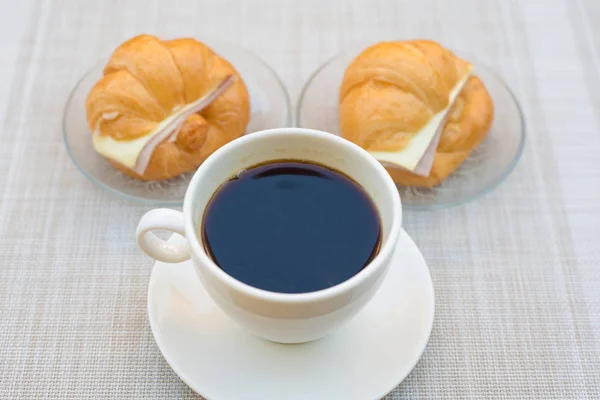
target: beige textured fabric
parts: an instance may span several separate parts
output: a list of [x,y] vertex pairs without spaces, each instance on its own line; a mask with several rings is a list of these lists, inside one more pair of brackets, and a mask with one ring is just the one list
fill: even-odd
[[383,39],[425,37],[438,40],[452,48],[467,50],[498,71],[516,92],[527,116],[528,142],[518,169],[497,190],[465,206],[434,212],[405,213],[405,229],[416,240],[429,264],[436,290],[436,319],[429,345],[414,372],[387,398],[480,399],[492,398],[599,399],[600,391],[600,163],[600,3],[596,0],[506,1],[502,0],[404,1],[198,1],[94,1],[40,0],[32,7],[24,36],[18,39],[19,51],[15,70],[0,65],[0,73],[9,73],[10,91],[0,128],[0,399],[87,398],[193,399],[198,398],[170,369],[156,347],[146,318],[146,295],[151,262],[136,249],[133,234],[138,218],[150,208],[123,201],[93,186],[73,167],[61,139],[61,117],[66,97],[80,75],[123,40],[140,32],[171,36],[185,35],[210,36],[242,45],[265,59],[280,75],[295,100],[309,74],[326,59],[353,43]]

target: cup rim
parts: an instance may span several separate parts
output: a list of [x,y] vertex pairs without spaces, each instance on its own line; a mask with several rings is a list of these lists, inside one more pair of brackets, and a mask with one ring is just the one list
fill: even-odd
[[[402,210],[400,197],[396,185],[383,166],[365,150],[353,143],[336,135],[322,131],[310,129],[292,127],[290,128],[277,128],[260,131],[245,135],[224,145],[209,156],[193,175],[185,195],[183,209],[185,232],[190,252],[198,257],[199,261],[231,289],[241,292],[252,298],[283,303],[310,303],[332,298],[348,292],[370,278],[377,271],[386,265],[384,261],[391,257],[401,230]],[[293,135],[291,134],[316,137],[332,141],[337,145],[357,154],[361,158],[377,170],[387,190],[392,198],[392,219],[389,234],[375,258],[365,267],[361,271],[350,278],[334,286],[312,292],[294,293],[281,293],[258,288],[245,283],[228,274],[217,265],[206,252],[198,233],[194,230],[194,195],[201,182],[204,170],[209,168],[219,159],[232,149],[245,145],[249,142],[263,140],[277,135]]]

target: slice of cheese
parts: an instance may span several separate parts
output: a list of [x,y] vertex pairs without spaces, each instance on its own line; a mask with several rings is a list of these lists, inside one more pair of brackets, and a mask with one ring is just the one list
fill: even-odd
[[[433,140],[436,139],[436,134],[439,141],[439,133],[454,102],[465,85],[471,73],[471,68],[470,70],[461,78],[450,92],[448,106],[433,116],[423,128],[414,135],[406,147],[398,151],[393,152],[379,151],[368,151],[371,155],[381,162],[398,166],[411,171],[415,171],[420,162]],[[428,175],[432,165],[427,165],[425,173],[419,171],[421,175]]]
[[[190,103],[160,122],[154,130],[144,135],[131,140],[116,140],[111,136],[94,133],[92,137],[93,146],[98,153],[117,162],[126,167],[133,169],[140,154],[146,144],[166,126],[195,106],[196,103]],[[118,116],[111,115],[103,116],[104,121],[114,119]]]

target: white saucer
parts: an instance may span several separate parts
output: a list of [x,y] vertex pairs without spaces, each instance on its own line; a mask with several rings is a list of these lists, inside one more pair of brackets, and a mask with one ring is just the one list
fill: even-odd
[[[331,335],[317,341],[298,345],[287,345],[272,343],[254,336],[236,325],[212,301],[197,277],[191,261],[173,265],[156,262],[150,280],[148,296],[148,311],[150,324],[157,344],[166,360],[178,376],[194,390],[208,399],[303,399],[380,399],[392,390],[409,374],[419,359],[429,338],[434,316],[434,291],[428,268],[418,248],[406,233],[402,232],[392,265],[380,289],[373,298],[353,320]],[[180,236],[174,235],[170,240],[183,240]]]

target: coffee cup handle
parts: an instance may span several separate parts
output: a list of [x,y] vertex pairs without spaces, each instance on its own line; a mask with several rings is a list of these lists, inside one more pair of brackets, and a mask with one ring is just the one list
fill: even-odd
[[136,231],[136,237],[138,245],[147,255],[158,261],[169,263],[176,263],[185,261],[190,258],[190,253],[186,242],[181,241],[176,243],[169,242],[159,238],[151,232],[154,230],[165,230],[180,234],[185,237],[184,221],[183,214],[179,211],[168,209],[155,209],[148,212],[140,219]]

